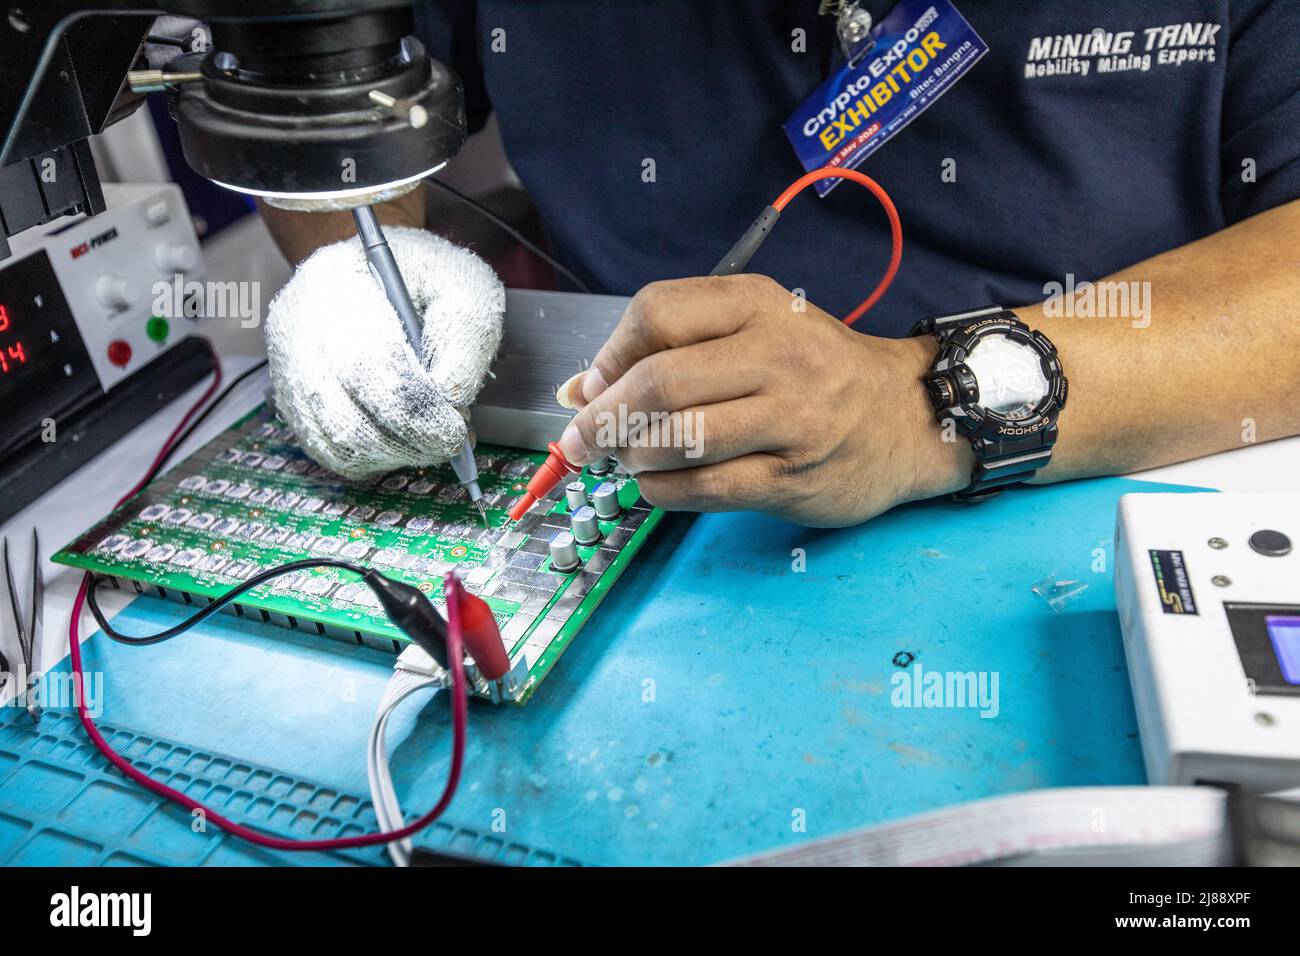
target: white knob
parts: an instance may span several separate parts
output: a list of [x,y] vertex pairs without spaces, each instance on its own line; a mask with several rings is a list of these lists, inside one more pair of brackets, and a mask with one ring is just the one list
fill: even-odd
[[128,308],[136,302],[139,296],[139,290],[134,282],[125,277],[110,273],[103,273],[96,280],[95,293],[98,300],[104,307],[114,310],[123,310]]
[[160,243],[155,250],[155,264],[163,273],[183,273],[193,269],[198,263],[198,254],[193,246],[177,243]]

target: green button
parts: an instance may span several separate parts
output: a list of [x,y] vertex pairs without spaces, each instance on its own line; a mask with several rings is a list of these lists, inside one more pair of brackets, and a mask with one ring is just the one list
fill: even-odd
[[146,333],[149,339],[159,343],[164,342],[167,338],[169,333],[170,327],[168,320],[162,317],[156,316],[152,316],[148,321],[146,325]]

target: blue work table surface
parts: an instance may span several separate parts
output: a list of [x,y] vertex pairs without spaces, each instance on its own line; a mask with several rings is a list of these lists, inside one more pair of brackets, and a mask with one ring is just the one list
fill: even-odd
[[[940,501],[907,506],[854,529],[810,530],[752,514],[667,517],[526,708],[472,702],[465,777],[446,818],[451,824],[589,864],[704,864],[989,795],[1053,786],[1141,783],[1145,779],[1111,584],[1115,505],[1122,492],[1171,489],[1121,478],[1019,490],[976,508]],[[125,648],[97,635],[86,644],[86,667],[103,675],[103,723],[184,743],[187,750],[231,755],[338,791],[366,797],[364,742],[392,661],[376,652],[221,615],[185,636],[157,647]],[[392,719],[389,737],[395,778],[408,812],[423,812],[440,792],[448,759],[447,697],[413,699]],[[5,762],[5,732],[16,735],[25,716],[11,712],[0,729],[0,861],[6,860],[5,819],[21,823],[15,774]],[[176,622],[184,609],[159,600],[139,599],[116,619],[120,628],[140,634]],[[147,861],[274,862],[281,856],[246,849],[226,838],[220,855],[197,858],[152,846],[139,852]],[[985,700],[925,695],[926,675],[961,675]],[[66,818],[93,845],[93,813],[75,821],[56,791],[42,811],[44,827]],[[39,786],[21,795],[31,817],[44,792]],[[191,840],[181,814],[167,839]],[[53,851],[21,856],[26,862],[60,862]],[[103,764],[81,747],[80,767]]]

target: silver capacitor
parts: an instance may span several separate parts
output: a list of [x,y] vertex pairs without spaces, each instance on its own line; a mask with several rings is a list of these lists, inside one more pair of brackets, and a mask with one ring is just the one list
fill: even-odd
[[572,513],[571,520],[572,532],[578,543],[586,546],[595,544],[601,539],[601,533],[595,508],[585,504]]
[[575,510],[581,508],[587,504],[587,495],[585,483],[576,480],[569,483],[565,486],[565,495],[567,504],[570,510]]
[[588,464],[587,469],[589,474],[597,476],[603,475],[608,473],[613,469],[614,464],[610,456],[603,456]]
[[594,489],[592,496],[592,503],[598,516],[606,520],[612,520],[618,517],[620,513],[620,508],[616,486],[610,482],[603,482]]
[[577,543],[573,534],[567,531],[560,531],[551,538],[549,545],[552,569],[562,573],[568,573],[576,569],[581,563],[577,548]]

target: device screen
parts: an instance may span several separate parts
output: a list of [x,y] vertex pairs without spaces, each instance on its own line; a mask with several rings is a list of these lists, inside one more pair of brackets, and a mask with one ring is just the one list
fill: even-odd
[[98,380],[47,255],[42,251],[14,263],[4,263],[0,273],[0,410],[0,453],[9,450],[42,430],[42,423],[66,410],[85,394],[98,391]]
[[1237,603],[1225,602],[1224,606],[1235,645],[1246,675],[1256,694],[1300,695],[1300,605]]
[[1266,615],[1265,621],[1267,630],[1284,678],[1288,683],[1300,685],[1300,616],[1288,616]]

